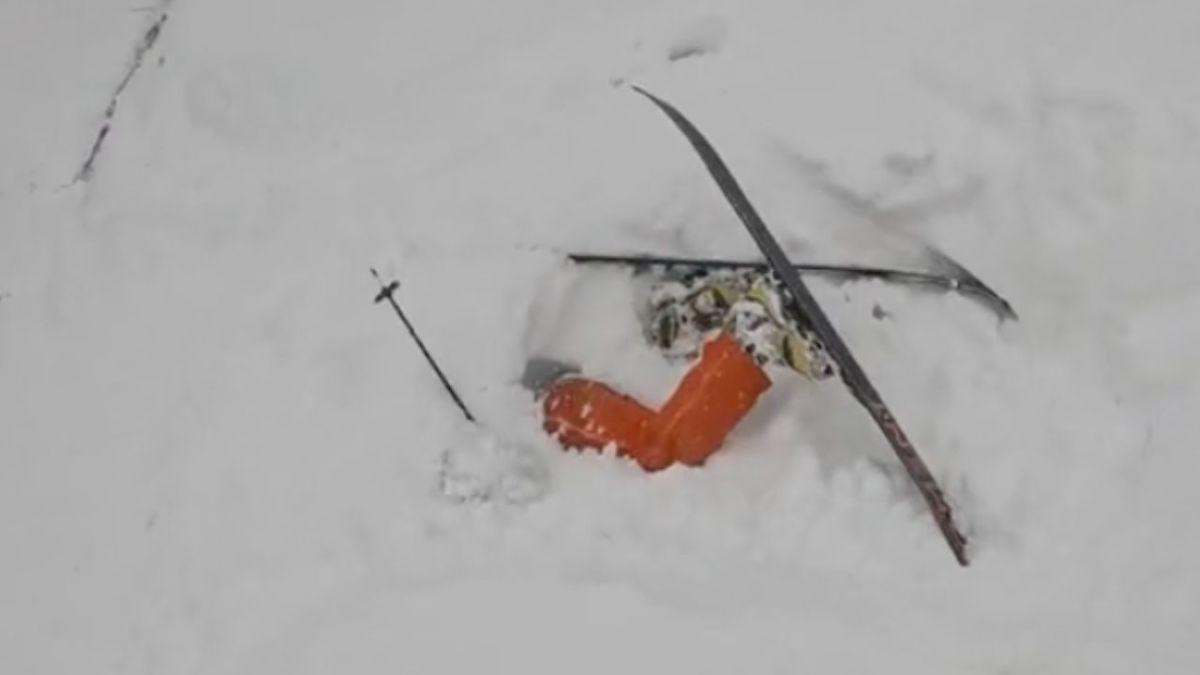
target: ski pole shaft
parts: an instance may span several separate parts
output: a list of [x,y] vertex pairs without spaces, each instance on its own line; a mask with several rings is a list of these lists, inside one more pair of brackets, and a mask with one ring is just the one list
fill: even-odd
[[399,287],[399,281],[385,283],[377,271],[372,267],[371,272],[380,285],[380,290],[374,299],[375,304],[386,300],[391,306],[408,331],[413,340],[447,392],[468,422],[475,423],[476,420],[449,380],[439,366],[394,297],[394,293]]

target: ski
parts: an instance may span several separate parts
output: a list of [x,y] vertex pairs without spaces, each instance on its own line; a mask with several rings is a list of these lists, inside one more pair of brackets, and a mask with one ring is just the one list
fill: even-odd
[[968,565],[966,550],[967,541],[955,523],[952,510],[937,482],[870,381],[805,284],[714,148],[694,125],[677,108],[639,87],[633,86],[634,91],[644,96],[659,108],[687,138],[735,212],[761,251],[770,267],[790,294],[801,315],[806,319],[836,365],[843,381],[856,400],[867,410],[889,443],[925,501],[937,525],[959,564]]
[[[955,265],[948,274],[848,264],[795,263],[793,267],[800,273],[820,276],[836,280],[861,279],[877,279],[887,282],[958,293],[973,300],[992,312],[1001,320],[1016,320],[1018,316],[1010,303],[974,275],[940,253],[940,262]],[[679,267],[702,269],[765,269],[769,267],[768,262],[726,259],[678,257],[641,254],[608,254],[568,253],[568,259],[577,264],[630,266],[636,269],[659,266],[668,268]]]

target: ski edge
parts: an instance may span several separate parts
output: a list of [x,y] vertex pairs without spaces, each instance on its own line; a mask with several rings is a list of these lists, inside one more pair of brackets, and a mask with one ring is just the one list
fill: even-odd
[[655,104],[685,136],[765,257],[811,322],[818,336],[837,365],[841,376],[851,393],[871,415],[924,499],[937,525],[958,563],[965,567],[970,563],[966,552],[967,540],[955,523],[952,510],[937,482],[846,345],[779,246],[720,156],[699,130],[676,107],[635,85],[631,88]]

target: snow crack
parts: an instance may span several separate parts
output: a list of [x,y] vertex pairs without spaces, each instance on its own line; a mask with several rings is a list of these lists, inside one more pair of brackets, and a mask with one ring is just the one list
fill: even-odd
[[95,163],[111,130],[111,125],[115,115],[120,97],[141,67],[147,54],[155,45],[168,18],[168,10],[172,0],[163,0],[158,8],[158,16],[143,35],[134,52],[134,57],[125,74],[111,96],[104,114],[104,118],[87,157],[71,183],[89,180],[94,170]]

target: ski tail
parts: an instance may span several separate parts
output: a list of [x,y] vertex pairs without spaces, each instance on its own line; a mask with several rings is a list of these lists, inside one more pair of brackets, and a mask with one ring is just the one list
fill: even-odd
[[648,99],[667,115],[688,140],[776,274],[792,296],[791,300],[807,319],[835,363],[844,382],[853,395],[873,418],[924,499],[942,534],[959,564],[965,566],[969,563],[966,551],[967,541],[955,523],[952,510],[937,482],[872,384],[756,211],[726,165],[713,147],[695,126],[679,111],[668,103],[635,85],[634,90]]

